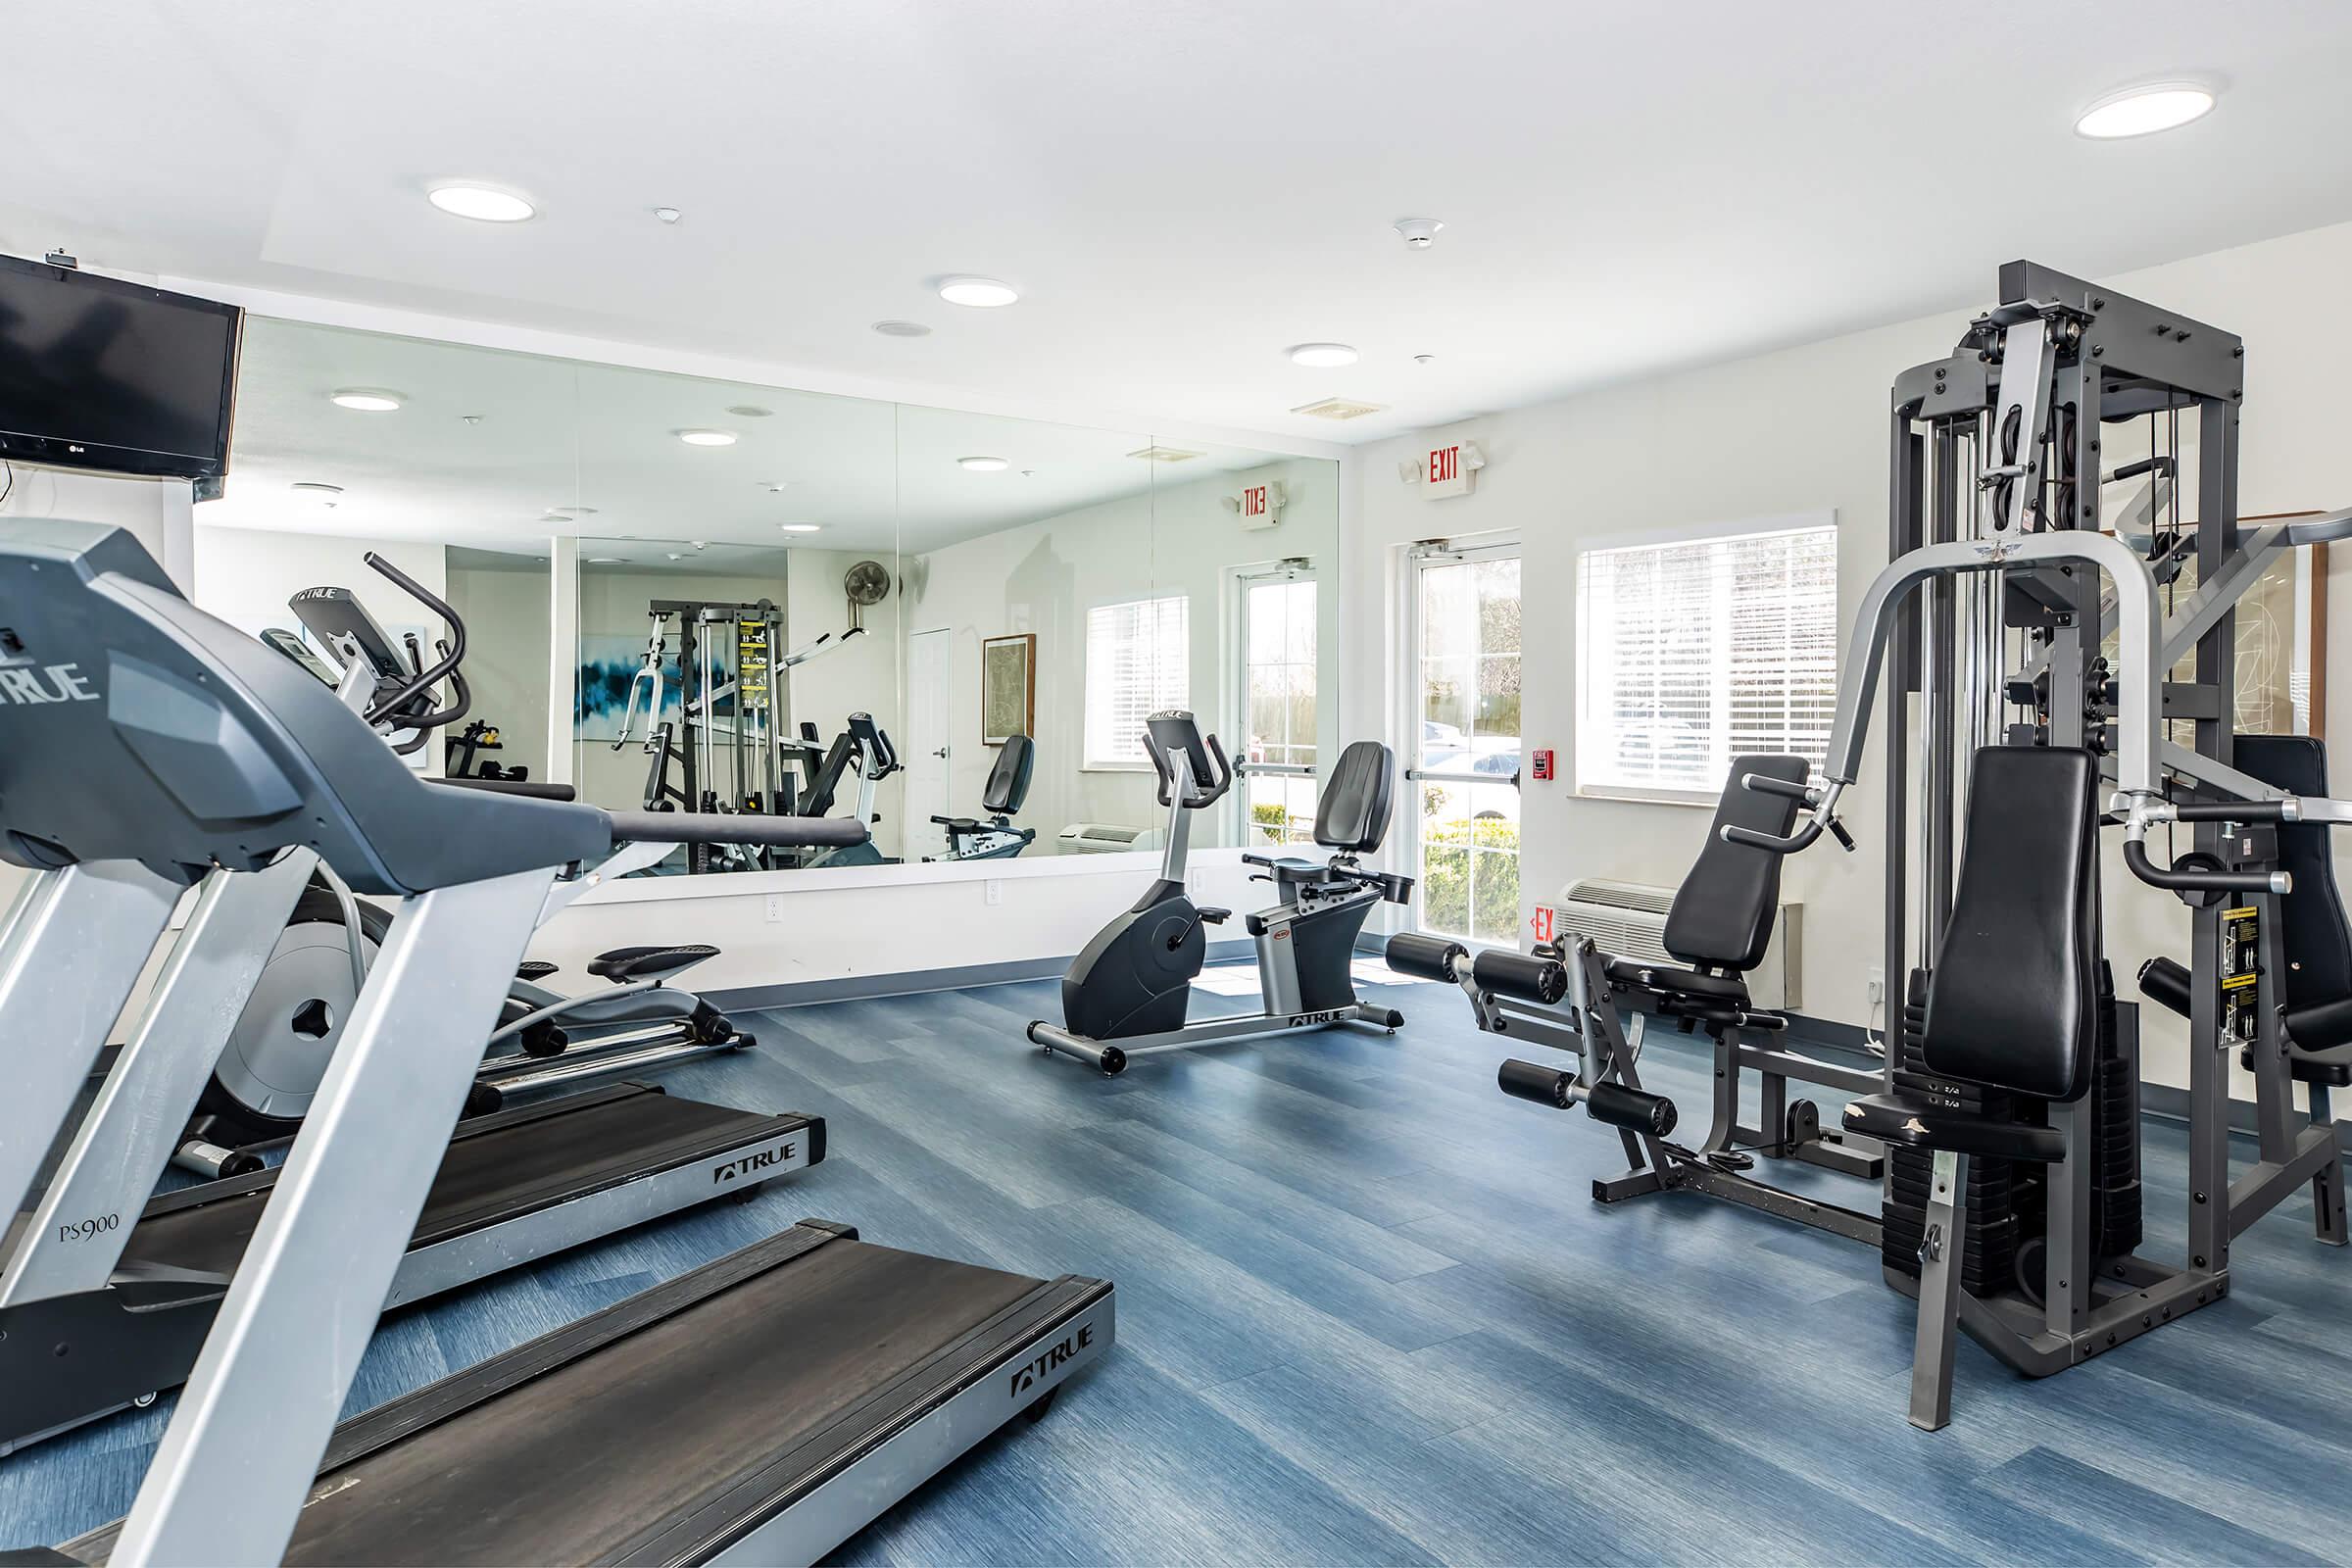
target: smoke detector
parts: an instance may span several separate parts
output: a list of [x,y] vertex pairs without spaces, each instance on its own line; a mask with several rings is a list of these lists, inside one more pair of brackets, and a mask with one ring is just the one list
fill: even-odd
[[1386,406],[1339,397],[1334,397],[1293,408],[1290,413],[1340,421],[1344,421],[1387,411]]
[[1393,226],[1410,249],[1421,250],[1429,248],[1446,225],[1442,220],[1424,218],[1407,218],[1396,220]]

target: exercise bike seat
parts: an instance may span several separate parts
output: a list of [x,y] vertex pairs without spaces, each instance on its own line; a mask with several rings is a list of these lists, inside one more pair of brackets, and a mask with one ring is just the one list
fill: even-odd
[[620,948],[602,954],[587,965],[587,973],[617,982],[646,979],[657,980],[665,979],[717,955],[720,950],[710,945],[664,945]]
[[516,966],[515,974],[518,979],[525,981],[536,981],[558,972],[560,965],[546,960],[533,959],[523,961]]

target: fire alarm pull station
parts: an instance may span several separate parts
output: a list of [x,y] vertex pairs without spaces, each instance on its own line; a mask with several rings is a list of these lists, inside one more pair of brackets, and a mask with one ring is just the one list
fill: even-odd
[[1548,781],[1554,779],[1554,753],[1550,748],[1534,751],[1532,760],[1532,777],[1540,781]]

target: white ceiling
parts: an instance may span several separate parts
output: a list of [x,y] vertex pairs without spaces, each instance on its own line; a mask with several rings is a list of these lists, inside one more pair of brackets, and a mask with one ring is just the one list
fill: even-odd
[[[1186,0],[1133,6],[1066,0],[865,0],[828,7],[764,0],[411,0],[378,6],[289,0],[84,0],[9,8],[0,246],[27,253],[65,242],[92,264],[494,321],[885,382],[921,401],[1021,401],[1344,440],[1984,299],[1997,263],[2022,254],[2093,276],[2352,217],[2352,5],[2342,0],[1992,0],[1943,8],[1867,0],[1684,0],[1676,5]],[[2118,85],[2191,73],[2222,84],[2221,108],[2198,125],[2139,142],[2088,143],[2070,130],[2078,111]],[[527,191],[543,216],[513,228],[462,221],[425,205],[424,184],[460,175]],[[940,303],[925,279],[959,270],[1004,276],[1026,293],[1012,310],[966,312]],[[1395,406],[1392,414],[1338,427],[1284,412],[1335,392]],[[1290,366],[1286,345],[1327,338],[1360,346],[1364,363],[1338,372]],[[1410,254],[1388,227],[1409,214],[1449,224],[1434,250]],[[931,323],[931,338],[889,340],[866,329],[884,317]]]
[[[541,556],[553,534],[609,542],[587,552],[662,565],[670,547],[691,558],[694,540],[734,547],[727,559],[742,566],[742,547],[909,554],[1159,486],[1188,483],[1267,462],[1263,451],[1192,443],[1196,457],[1173,465],[1138,459],[1151,435],[799,392],[255,318],[247,320],[226,494],[198,510],[200,523],[448,543]],[[395,413],[353,412],[329,401],[339,388],[391,389],[405,401]],[[692,448],[675,438],[680,428],[722,428],[739,436],[728,448]],[[1003,457],[1004,471],[967,471],[957,458]],[[340,485],[331,507],[294,485]],[[819,532],[784,535],[785,523],[818,523]]]

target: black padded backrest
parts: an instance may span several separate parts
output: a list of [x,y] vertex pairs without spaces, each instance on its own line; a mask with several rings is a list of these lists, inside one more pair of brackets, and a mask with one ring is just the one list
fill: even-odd
[[1976,753],[1972,768],[1964,846],[1950,917],[1932,977],[1921,1048],[1932,1071],[2044,1100],[2073,1101],[2087,1087],[2097,1029],[2098,952],[2096,765],[2089,754],[2076,749],[1990,746]]
[[[2352,936],[2333,870],[2329,828],[2323,823],[2298,823],[2278,829],[2283,868],[2292,874],[2292,891],[2281,901],[2282,939],[2288,967],[2284,987],[2285,1004],[2294,1010],[2338,1001],[2352,994]],[[2286,735],[2243,735],[2233,738],[2233,764],[2267,784],[2298,796],[2324,797],[2328,794],[2325,743],[2313,737]]]
[[11,521],[0,525],[0,858],[37,869],[89,860],[130,859],[184,882],[216,862],[232,870],[257,868],[288,846],[312,847],[358,892],[394,896],[599,857],[611,850],[606,814],[594,808],[427,785],[310,673],[243,632],[190,606],[128,532],[75,521]]
[[1021,809],[1030,786],[1034,760],[1034,744],[1027,735],[1013,734],[1006,737],[987,778],[981,804],[987,813],[1009,815]]
[[1788,835],[1801,805],[1793,799],[1747,790],[1740,782],[1748,773],[1802,784],[1809,773],[1806,760],[1792,755],[1762,754],[1735,758],[1698,858],[1678,888],[1661,938],[1667,952],[1687,963],[1720,966],[1743,974],[1760,962],[1769,944],[1777,912],[1784,856],[1724,842],[1720,831],[1727,823],[1780,836]]
[[1356,855],[1378,851],[1384,841],[1392,817],[1396,771],[1392,750],[1378,741],[1364,740],[1349,744],[1341,755],[1319,796],[1314,835],[1317,846]]

